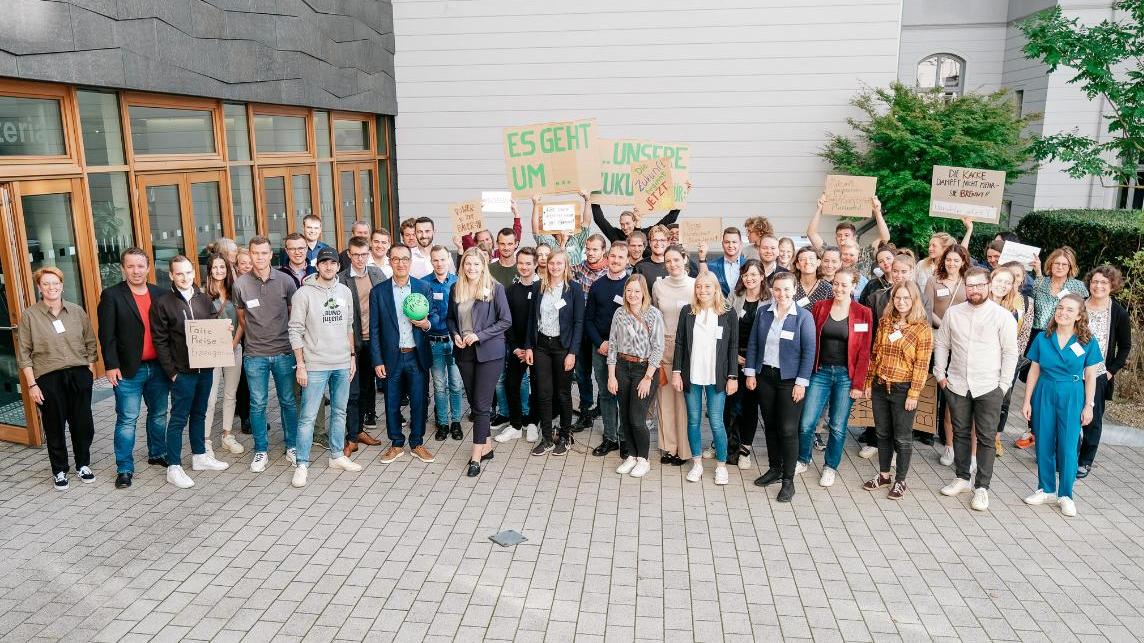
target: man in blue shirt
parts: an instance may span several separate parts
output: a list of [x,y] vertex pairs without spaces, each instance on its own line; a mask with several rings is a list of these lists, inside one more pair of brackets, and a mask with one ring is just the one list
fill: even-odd
[[430,303],[435,318],[428,333],[432,356],[432,377],[434,406],[436,418],[435,440],[442,441],[450,435],[455,440],[463,440],[463,432],[460,424],[464,391],[463,384],[454,356],[454,348],[446,323],[448,304],[452,288],[457,279],[457,275],[449,271],[451,260],[449,250],[441,245],[434,245],[430,251],[433,272],[427,279],[432,295]]
[[723,294],[726,298],[738,282],[741,267],[745,260],[741,252],[741,233],[737,227],[728,227],[723,231],[722,244],[724,255],[706,263],[707,267],[716,277],[720,285]]
[[[311,213],[302,219],[302,230],[301,234],[306,246],[305,263],[316,271],[316,261],[318,253],[321,249],[330,246],[321,240],[323,225],[320,217]],[[286,266],[290,260],[285,246],[279,256],[279,266]]]

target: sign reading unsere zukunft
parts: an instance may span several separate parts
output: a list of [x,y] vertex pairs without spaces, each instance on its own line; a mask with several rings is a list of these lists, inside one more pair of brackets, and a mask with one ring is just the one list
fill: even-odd
[[635,201],[630,169],[634,163],[661,158],[669,159],[674,186],[674,203],[676,208],[685,207],[688,194],[688,168],[690,160],[690,149],[688,144],[672,144],[633,139],[601,139],[599,143],[601,183],[600,191],[592,195],[592,203],[631,206]]

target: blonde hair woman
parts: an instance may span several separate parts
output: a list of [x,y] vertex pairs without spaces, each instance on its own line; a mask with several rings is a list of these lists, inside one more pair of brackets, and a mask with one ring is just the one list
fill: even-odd
[[659,310],[652,307],[645,278],[639,274],[629,277],[624,287],[623,304],[613,315],[608,342],[608,390],[618,398],[621,440],[628,446],[628,456],[617,469],[617,473],[643,477],[650,469],[649,459],[650,439],[647,423],[648,410],[658,387],[657,372],[664,352],[664,328],[663,317]]
[[674,390],[685,394],[688,418],[688,438],[693,464],[687,476],[687,481],[698,482],[703,475],[701,423],[705,402],[716,454],[715,484],[726,485],[729,480],[726,464],[728,456],[728,440],[723,418],[726,396],[735,394],[738,386],[738,321],[736,311],[726,302],[715,274],[705,271],[696,278],[691,302],[681,311],[675,335],[672,383]]
[[[1018,285],[1022,280],[1016,273],[1025,274],[1019,265],[1015,271],[1005,266],[997,266],[990,275],[990,299],[1013,314],[1018,323],[1018,343],[1019,363],[1014,375],[1014,381],[1027,360],[1024,356],[1030,339],[1033,313],[1033,300],[1021,294]],[[1004,453],[1000,437],[1006,425],[1014,387],[1010,386],[1002,403],[998,424],[995,445],[998,458]]]

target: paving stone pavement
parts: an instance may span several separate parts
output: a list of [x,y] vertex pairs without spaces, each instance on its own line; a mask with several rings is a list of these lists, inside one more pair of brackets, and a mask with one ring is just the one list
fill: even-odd
[[[731,484],[716,488],[710,467],[700,484],[686,483],[685,469],[655,464],[643,480],[616,475],[618,457],[594,458],[584,448],[599,441],[599,423],[567,457],[530,458],[525,441],[502,445],[479,479],[464,477],[469,443],[428,441],[438,460],[427,465],[406,455],[391,465],[378,463],[378,446],[354,455],[366,468],[359,474],[330,471],[323,457],[313,466],[307,488],[293,489],[278,430],[272,431],[271,464],[264,474],[249,472],[249,456],[218,456],[238,465],[225,472],[192,472],[196,487],[182,491],[165,484],[163,470],[141,464],[131,490],[115,490],[112,446],[113,401],[96,403],[95,484],[52,490],[45,450],[0,445],[0,636],[5,640],[360,640],[675,641],[812,639],[822,641],[961,640],[1130,640],[1144,634],[1144,499],[1140,480],[1144,450],[1102,446],[1094,474],[1077,485],[1078,518],[1064,519],[1055,507],[1023,505],[1036,480],[1033,455],[1008,448],[996,467],[989,513],[972,512],[968,495],[945,499],[937,490],[953,476],[932,448],[916,445],[908,496],[898,503],[859,488],[875,469],[848,444],[838,481],[830,490],[817,486],[822,454],[798,481],[794,502],[784,506],[750,483],[761,471],[730,468]],[[502,529],[519,529],[529,540],[503,549],[487,539]],[[141,435],[135,459],[145,462]],[[1017,435],[1013,418],[1007,444]]]

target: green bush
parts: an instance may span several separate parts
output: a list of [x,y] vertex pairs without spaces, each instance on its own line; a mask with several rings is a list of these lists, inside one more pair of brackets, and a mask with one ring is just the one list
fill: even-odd
[[1017,226],[1016,231],[1023,243],[1042,248],[1041,259],[1046,258],[1049,251],[1064,245],[1070,245],[1077,254],[1081,275],[1094,266],[1104,263],[1111,263],[1124,269],[1126,259],[1144,247],[1144,232],[1141,227],[1141,212],[1134,210],[1103,210],[1064,209],[1031,212],[1023,217]]

